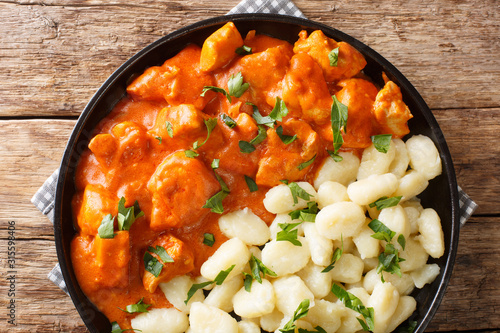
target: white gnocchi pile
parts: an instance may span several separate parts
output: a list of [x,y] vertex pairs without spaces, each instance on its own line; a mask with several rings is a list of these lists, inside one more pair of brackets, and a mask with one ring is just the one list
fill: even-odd
[[[287,324],[293,321],[294,332],[315,332],[342,333],[363,331],[360,321],[365,320],[361,314],[345,306],[344,302],[332,293],[333,284],[340,286],[359,299],[365,307],[374,309],[373,332],[391,332],[416,310],[416,301],[410,294],[413,290],[433,281],[440,273],[439,265],[427,263],[429,257],[438,258],[444,254],[444,239],[439,216],[433,209],[423,207],[417,197],[427,186],[429,181],[441,173],[441,162],[437,149],[428,137],[417,135],[404,142],[394,138],[387,153],[381,153],[372,146],[364,150],[361,160],[351,153],[341,152],[343,159],[340,163],[328,158],[321,168],[313,184],[301,181],[295,184],[310,195],[309,200],[294,197],[289,186],[282,184],[269,190],[264,201],[266,209],[277,216],[269,227],[248,208],[222,216],[219,220],[220,229],[229,239],[202,265],[200,278],[180,276],[159,285],[173,307],[166,309],[153,309],[132,319],[132,327],[143,332],[238,333],[282,332]],[[374,231],[367,225],[376,218],[396,234],[394,240],[404,236],[406,246],[393,242],[403,260],[399,263],[401,276],[384,271],[377,273],[378,259],[388,242],[372,237]],[[310,202],[316,202],[319,209],[314,223],[291,219],[290,212],[306,208]],[[253,280],[249,292],[244,284],[251,272],[249,261],[255,258],[264,266],[275,274],[262,274],[261,281]],[[221,271],[230,271],[222,284],[210,284],[204,288],[210,290],[206,298],[201,288],[186,302],[188,292],[194,284],[215,280]],[[299,223],[296,227],[298,245],[294,242],[276,239],[284,225]],[[383,196],[388,197],[402,196],[397,205],[379,210],[368,206]],[[304,300],[308,300],[306,315],[296,318],[297,311]],[[325,270],[331,263],[336,249],[343,249],[330,271]]]

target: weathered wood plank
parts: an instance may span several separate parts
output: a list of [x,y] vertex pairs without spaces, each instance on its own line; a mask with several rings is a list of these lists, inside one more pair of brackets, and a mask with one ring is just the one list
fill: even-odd
[[[4,23],[0,28],[0,54],[4,70],[0,72],[0,116],[76,115],[81,112],[86,103],[101,84],[120,64],[146,45],[175,29],[208,17],[223,15],[235,5],[237,1],[143,1],[132,4],[121,1],[108,2],[96,1],[26,1],[5,1],[0,3],[0,20]],[[500,53],[500,7],[495,0],[458,1],[454,3],[416,0],[409,1],[395,0],[376,3],[369,1],[307,1],[295,1],[308,17],[337,28],[363,41],[378,51],[399,68],[417,88],[432,108],[500,107],[500,97],[496,87],[500,86],[500,59],[490,55]]]
[[[443,332],[457,329],[478,332],[491,328],[500,327],[500,315],[498,305],[500,301],[500,267],[497,263],[497,259],[500,255],[500,250],[497,245],[500,241],[500,234],[497,227],[500,223],[500,217],[490,218],[479,217],[471,219],[461,231],[458,254],[452,278],[443,301],[428,330],[430,332]],[[54,244],[50,238],[46,240],[27,240],[17,241],[16,266],[16,314],[18,327],[8,327],[9,332],[47,331],[60,332],[86,332],[76,310],[69,298],[45,277],[57,261]],[[0,287],[0,304],[3,310],[10,299],[7,295],[7,285],[2,283]],[[0,234],[0,253],[7,253],[5,235]],[[6,264],[2,261],[2,278],[8,270]]]

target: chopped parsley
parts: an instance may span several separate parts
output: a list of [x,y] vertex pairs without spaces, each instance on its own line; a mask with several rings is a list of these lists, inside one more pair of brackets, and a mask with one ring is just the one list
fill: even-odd
[[231,75],[228,81],[228,91],[229,95],[239,98],[249,87],[249,83],[243,83],[243,77],[240,71],[235,75]]
[[285,104],[285,102],[278,97],[276,97],[276,101],[275,105],[273,109],[269,115],[270,118],[274,120],[279,121],[281,122],[283,117],[285,117],[288,113],[289,112]]
[[157,139],[159,142],[159,144],[162,144],[162,137],[158,136],[156,136],[155,139]]
[[236,121],[229,116],[225,114],[221,114],[220,117],[223,122],[230,128],[233,128],[238,125],[237,124]]
[[286,323],[282,329],[280,329],[280,332],[285,333],[293,333],[297,327],[295,322],[299,319],[305,317],[308,313],[310,303],[310,299],[304,299],[299,305],[295,311],[292,318]]
[[400,201],[402,198],[402,196],[391,197],[383,196],[375,201],[375,202],[370,203],[369,206],[371,208],[375,207],[378,209],[376,210],[381,210],[385,208],[389,208],[398,205]]
[[262,272],[262,277],[264,277],[265,279],[266,274],[270,276],[275,277],[278,275],[262,263],[262,261],[257,258],[252,254],[250,260],[249,259],[249,264],[251,271],[251,277],[261,284],[262,284],[262,279],[260,275]]
[[344,142],[341,131],[343,130],[346,131],[345,127],[346,127],[348,116],[348,110],[347,106],[343,104],[339,101],[335,95],[333,95],[333,101],[331,109],[331,123],[333,135],[333,140],[334,154],[336,154]]
[[148,312],[148,310],[147,309],[152,305],[143,303],[143,301],[144,297],[143,297],[135,304],[133,304],[127,305],[125,310],[118,308],[123,311],[131,314],[134,313],[141,313]]
[[374,331],[374,309],[371,307],[367,308],[362,304],[361,300],[338,285],[334,283],[331,289],[332,293],[339,298],[347,308],[351,309],[361,314],[365,320],[365,322],[359,318],[357,318],[362,327],[366,331]]
[[204,97],[207,91],[211,90],[218,93],[222,93],[228,100],[230,104],[232,101],[231,97],[227,91],[222,88],[213,86],[204,86],[204,87],[200,96]]
[[236,48],[235,52],[240,55],[247,55],[252,54],[252,48],[248,46],[244,45],[243,46]]
[[140,209],[137,201],[135,201],[134,205],[127,208],[126,209],[124,205],[126,200],[122,196],[118,204],[118,213],[117,217],[118,225],[118,229],[121,231],[125,230],[129,230],[136,219],[145,215]]
[[302,222],[298,222],[300,223],[279,223],[278,225],[282,230],[278,232],[276,237],[276,241],[288,241],[294,245],[297,246],[302,246],[302,244],[298,239],[298,229],[295,228],[300,225]]
[[204,244],[211,247],[213,246],[215,242],[215,238],[213,234],[209,233],[204,233],[204,237],[203,244]]
[[330,271],[334,268],[336,262],[339,260],[343,253],[343,238],[341,235],[341,246],[340,248],[336,248],[332,256],[331,262],[326,268],[322,270],[322,273],[326,273]]
[[300,164],[299,163],[298,170],[300,171],[306,168],[311,165],[314,161],[317,155],[316,153],[311,159],[307,161]]
[[101,224],[98,229],[98,234],[100,238],[105,239],[109,239],[114,238],[115,234],[116,235],[114,232],[114,218],[112,214],[108,214],[102,219]]
[[373,143],[376,150],[382,153],[387,153],[390,148],[391,138],[392,140],[392,134],[381,134],[383,135],[379,135],[371,136],[371,140]]
[[281,125],[276,128],[276,132],[278,136],[285,145],[287,145],[291,143],[297,139],[297,135],[296,134],[292,136],[283,134],[283,128]]
[[254,192],[258,191],[258,187],[255,181],[250,177],[246,175],[244,176],[245,180],[245,181],[250,191],[250,192]]
[[166,121],[165,124],[168,136],[171,138],[173,138],[173,128],[172,124],[168,121]]
[[240,140],[238,144],[241,152],[243,153],[247,153],[247,154],[252,152],[256,150],[255,146],[252,144],[246,141],[242,140]]
[[230,193],[230,189],[221,177],[215,171],[219,166],[219,162],[215,162],[213,161],[212,164],[216,178],[221,186],[221,191],[218,192],[206,201],[205,205],[201,208],[209,208],[212,212],[220,214],[224,213],[224,209],[222,204],[222,200]]
[[199,289],[202,289],[209,285],[214,284],[221,285],[235,266],[236,265],[232,265],[232,266],[225,270],[220,271],[214,280],[215,281],[208,281],[201,283],[197,284],[193,284],[189,290],[187,295],[187,299],[184,302],[186,305],[189,301]]
[[331,68],[332,67],[337,67],[338,65],[339,47],[333,49],[329,52],[328,56]]
[[316,216],[319,211],[317,203],[313,201],[309,201],[307,204],[307,208],[292,211],[288,214],[293,220],[297,219],[306,222],[315,222],[315,220]]

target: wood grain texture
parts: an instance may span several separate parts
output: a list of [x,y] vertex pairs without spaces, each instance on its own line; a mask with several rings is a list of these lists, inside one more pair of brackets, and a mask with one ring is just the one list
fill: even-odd
[[[111,73],[123,62],[145,46],[169,32],[202,19],[225,14],[236,2],[228,1],[140,1],[133,4],[123,1],[25,1],[2,1],[0,5],[0,20],[4,22],[0,36],[0,54],[5,70],[0,72],[0,116],[18,116],[78,115],[92,95]],[[421,93],[431,108],[499,107],[500,99],[497,89],[500,84],[500,58],[491,55],[500,54],[500,9],[496,0],[452,1],[393,1],[375,3],[368,1],[344,1],[297,1],[297,5],[309,18],[337,28],[366,43],[384,56],[403,72]]]

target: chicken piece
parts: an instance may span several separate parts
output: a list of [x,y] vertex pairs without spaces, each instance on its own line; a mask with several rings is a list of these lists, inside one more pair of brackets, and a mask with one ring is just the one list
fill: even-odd
[[303,119],[307,121],[313,121],[321,124],[329,121],[330,117],[332,101],[327,85],[324,79],[322,70],[319,66],[310,56],[305,53],[300,53],[293,56],[290,62],[290,67],[284,78],[282,98],[290,112],[289,116]]
[[282,80],[285,75],[289,65],[289,62],[293,54],[291,47],[281,45],[276,47],[270,48],[264,51],[245,56],[238,61],[241,66],[241,72],[245,80],[250,85],[249,89],[254,99],[262,100],[272,107],[274,107],[276,97],[281,97],[282,85]]
[[204,97],[200,96],[204,86],[210,86],[214,85],[214,80],[212,76],[202,71],[199,66],[199,61],[201,53],[201,49],[195,45],[189,45],[173,57],[167,60],[161,67],[157,66],[149,68],[140,76],[133,81],[127,88],[127,92],[135,99],[157,100],[160,101],[165,100],[171,105],[192,104],[197,108],[201,110],[216,94],[209,90]]
[[[348,107],[348,118],[346,126],[346,133],[343,133],[344,142],[342,148],[367,148],[371,143],[371,137],[374,133],[373,124],[375,120],[372,114],[373,103],[377,94],[377,89],[371,82],[361,79],[348,79],[338,82],[342,89],[335,94],[337,98],[340,102]],[[333,142],[333,136],[328,139]],[[329,134],[331,135],[331,128]]]
[[402,96],[400,88],[393,81],[388,81],[382,89],[377,94],[373,108],[373,112],[378,124],[379,132],[385,134],[393,134],[395,138],[401,138],[410,132],[409,131],[407,121],[413,117],[408,107],[402,100]]
[[204,42],[201,52],[200,65],[201,70],[206,72],[213,71],[222,67],[231,61],[237,54],[235,50],[243,45],[243,40],[233,22],[229,22],[209,36]]
[[119,148],[115,151],[115,155],[120,157],[120,161],[124,163],[136,162],[143,158],[148,147],[148,137],[146,129],[143,126],[131,121],[125,121],[114,126],[111,130],[112,134],[116,140]]
[[285,135],[297,135],[297,139],[289,144],[283,143],[274,129],[267,130],[268,139],[268,143],[259,162],[259,166],[256,177],[256,182],[258,185],[275,186],[281,184],[280,180],[286,179],[290,181],[295,181],[303,178],[310,168],[308,167],[299,170],[299,165],[312,159],[318,153],[320,144],[318,134],[305,122],[294,119],[290,119],[282,124]]
[[116,231],[114,238],[104,239],[98,236],[95,237],[93,244],[93,251],[95,255],[95,282],[105,288],[119,287],[121,288],[126,287],[128,283],[129,269],[128,265],[131,258],[130,252],[129,235],[129,231]]
[[77,227],[82,235],[97,235],[99,227],[104,217],[109,214],[116,216],[119,199],[104,188],[98,185],[87,185],[83,193],[77,194],[73,199],[72,206],[76,216]]
[[177,276],[183,275],[190,272],[194,269],[194,253],[183,241],[169,234],[163,234],[157,238],[150,246],[155,249],[159,246],[163,248],[173,260],[173,262],[163,262],[159,255],[153,252],[147,251],[163,265],[161,272],[156,276],[145,269],[142,277],[144,288],[151,293],[154,293],[159,283],[166,282]]
[[105,166],[109,167],[118,148],[118,145],[114,137],[111,134],[106,133],[102,134],[97,134],[89,143],[88,147],[92,152],[95,156],[99,163]]
[[183,151],[179,151],[166,157],[158,167],[150,179],[147,186],[152,196],[153,210],[152,208],[150,227],[156,231],[160,231],[175,227],[179,227],[195,223],[204,217],[210,211],[202,207],[210,197],[220,190],[220,186],[214,175],[200,160],[186,157]]
[[244,40],[244,44],[252,49],[252,53],[258,53],[266,50],[270,48],[276,47],[281,45],[287,49],[292,49],[292,45],[288,42],[284,40],[279,39],[265,35],[260,34],[256,34],[255,30],[250,30]]
[[[320,30],[316,30],[308,36],[306,31],[299,32],[299,38],[294,45],[294,53],[308,53],[319,65],[323,71],[326,81],[331,82],[350,78],[359,73],[366,65],[366,61],[361,53],[347,43],[343,42],[338,42],[328,37]],[[339,47],[337,66],[330,66],[329,52],[338,47]]]

